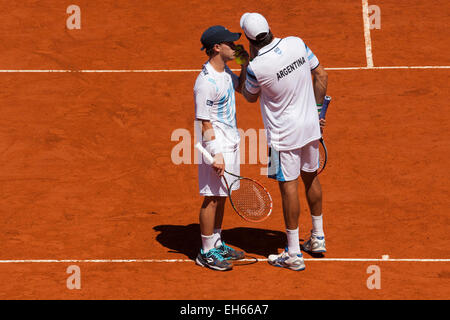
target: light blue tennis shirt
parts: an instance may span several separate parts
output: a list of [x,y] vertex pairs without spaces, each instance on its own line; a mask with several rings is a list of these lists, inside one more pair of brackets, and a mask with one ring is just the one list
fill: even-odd
[[239,81],[237,76],[226,66],[223,72],[216,71],[208,61],[198,76],[196,80],[194,88],[195,114],[196,119],[201,120],[210,120],[221,148],[225,152],[235,151],[239,147],[240,138],[236,121],[236,111],[235,90]]

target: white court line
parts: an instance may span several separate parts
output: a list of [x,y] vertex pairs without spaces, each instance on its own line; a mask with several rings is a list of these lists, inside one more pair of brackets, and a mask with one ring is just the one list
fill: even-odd
[[18,69],[16,70],[0,70],[0,73],[172,73],[195,72],[199,72],[203,70],[199,69],[150,69],[144,70],[146,69],[140,70],[139,69],[133,70],[66,70],[50,69],[44,70],[34,69],[22,70]]
[[[78,259],[51,260],[39,259],[28,259],[26,260],[0,260],[0,264],[36,263],[173,263],[194,262],[193,260],[187,259],[92,259],[88,260]],[[329,262],[450,262],[450,259],[381,259],[348,258],[305,258],[304,261]],[[256,259],[245,259],[239,260],[245,262],[266,262],[267,259]]]
[[382,66],[378,67],[352,67],[332,68],[323,68],[326,70],[338,70],[336,71],[343,70],[379,70],[400,69],[450,69],[450,66]]
[[[75,70],[41,69],[43,70],[35,69],[13,69],[9,70],[0,70],[0,73],[181,73],[200,72],[202,69],[151,69],[131,70],[133,69],[127,70]],[[335,67],[323,68],[326,70],[335,71],[358,70],[377,70],[400,69],[450,69],[450,66],[385,66],[375,67]],[[230,69],[233,71],[239,71],[242,69]]]
[[370,30],[369,12],[368,5],[368,0],[362,0],[362,10],[364,29],[365,46],[367,65],[368,68],[372,68],[374,65],[373,63],[372,48]]

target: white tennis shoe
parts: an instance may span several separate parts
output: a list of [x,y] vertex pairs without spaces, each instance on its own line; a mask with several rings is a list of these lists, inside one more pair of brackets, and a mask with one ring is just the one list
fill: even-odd
[[300,271],[305,270],[305,265],[303,257],[301,253],[293,257],[290,256],[288,252],[288,248],[286,248],[285,251],[280,254],[276,255],[278,254],[269,255],[268,259],[268,263],[274,266],[286,268],[296,271]]
[[301,247],[304,251],[312,253],[326,253],[325,238],[324,236],[317,236],[311,235],[310,239],[305,242],[301,245]]

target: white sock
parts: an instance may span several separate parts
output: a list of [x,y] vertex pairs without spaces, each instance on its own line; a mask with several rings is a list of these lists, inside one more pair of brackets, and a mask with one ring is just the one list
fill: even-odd
[[219,229],[214,229],[213,233],[214,241],[214,246],[217,248],[221,246],[222,245],[221,236],[221,231],[223,230]]
[[292,230],[286,229],[288,244],[288,251],[289,255],[293,257],[294,256],[301,253],[300,249],[299,240],[299,228]]
[[206,253],[210,250],[214,248],[214,234],[209,236],[201,235],[202,243],[202,248],[204,253]]
[[323,225],[323,216],[322,214],[319,216],[315,216],[311,215],[312,219],[312,224],[313,228],[312,231],[312,235],[318,237],[322,237],[324,236]]

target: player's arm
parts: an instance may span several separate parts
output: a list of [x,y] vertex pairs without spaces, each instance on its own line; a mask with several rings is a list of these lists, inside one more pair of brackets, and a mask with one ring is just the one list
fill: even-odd
[[249,45],[249,49],[250,61],[251,61],[258,55],[258,51],[259,51],[254,45],[250,43]]
[[236,50],[236,57],[238,57],[247,62],[241,65],[241,70],[240,75],[238,79],[237,84],[234,89],[239,93],[243,94],[243,89],[245,85],[247,70],[247,69],[249,62],[249,55],[243,46],[239,46],[239,50]]
[[207,151],[212,155],[214,159],[214,163],[212,165],[213,169],[217,172],[219,176],[223,176],[225,168],[224,159],[219,146],[215,137],[214,128],[209,120],[204,120],[198,119],[202,124],[202,135]]
[[258,81],[253,71],[249,65],[247,68],[246,79],[245,84],[242,89],[242,93],[246,100],[249,102],[253,103],[257,101],[261,91]]
[[236,91],[237,92],[243,94],[243,91],[242,91],[244,87],[246,79],[246,72],[247,66],[242,65],[240,75],[238,81],[239,81],[238,84],[235,89]]
[[[245,73],[244,85],[243,83],[243,85],[241,93],[242,93],[247,101],[252,103],[256,102],[259,96],[259,92],[256,94],[251,93],[248,89],[247,91],[245,87],[245,82],[247,77]],[[250,43],[249,46],[248,63],[247,61],[246,70],[248,67],[249,61],[252,61],[258,54],[258,49],[256,48]]]
[[306,54],[310,68],[313,79],[313,85],[316,104],[322,104],[324,98],[326,94],[328,79],[328,75],[324,68],[320,64],[319,60],[308,46],[304,43],[302,44],[305,46]]
[[250,93],[244,86],[242,93],[246,100],[249,102],[253,103],[257,101],[259,96],[259,92],[258,94],[254,94]]
[[326,94],[328,81],[328,75],[323,66],[320,65],[311,71],[313,78],[313,85],[316,102],[318,104],[322,104],[324,98]]
[[[321,65],[320,65],[311,71],[313,78],[313,85],[316,102],[317,106],[321,107],[323,101],[326,94],[328,81],[328,75],[327,73]],[[326,119],[320,119],[320,126],[322,130],[325,127],[326,123]]]

